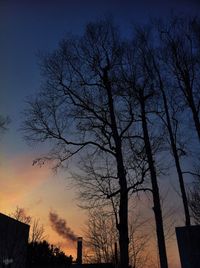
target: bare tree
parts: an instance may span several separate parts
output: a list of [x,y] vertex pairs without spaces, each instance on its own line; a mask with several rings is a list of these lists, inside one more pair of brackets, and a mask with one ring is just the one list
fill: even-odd
[[[119,232],[120,262],[121,267],[128,267],[129,262],[128,249],[129,240],[128,233],[128,195],[137,191],[151,191],[153,198],[153,208],[155,217],[161,268],[167,267],[167,260],[158,182],[158,173],[156,151],[160,150],[162,143],[161,133],[157,127],[154,108],[161,95],[164,111],[164,120],[167,128],[171,146],[179,177],[186,217],[186,225],[190,224],[187,202],[177,145],[176,135],[173,131],[172,117],[169,110],[164,81],[154,56],[154,51],[150,51],[143,38],[137,36],[133,42],[122,42],[117,30],[109,20],[89,24],[86,28],[85,34],[80,38],[70,37],[60,42],[58,49],[42,58],[41,68],[43,73],[44,83],[39,94],[35,98],[28,101],[23,129],[27,134],[27,139],[36,142],[47,142],[51,147],[49,153],[35,160],[35,164],[43,164],[47,161],[52,161],[55,168],[65,167],[73,157],[74,164],[82,168],[77,176],[82,192],[82,197],[90,202],[109,202],[106,198],[114,200],[118,205],[114,212],[117,228]],[[147,186],[148,177],[151,183],[151,188]],[[153,128],[156,133],[156,135],[152,135]],[[180,85],[183,93],[183,84]],[[178,73],[174,72],[176,79]]]
[[87,228],[85,232],[85,243],[86,245],[89,250],[90,256],[90,262],[103,263],[114,263],[115,261],[115,244],[118,241],[117,232],[115,221],[112,215],[109,214],[101,208],[93,210],[90,210],[87,223]]
[[186,191],[184,183],[183,172],[181,166],[181,156],[185,156],[186,152],[184,147],[185,144],[181,143],[178,134],[180,132],[179,128],[180,122],[180,116],[178,119],[178,113],[182,112],[177,102],[178,97],[175,90],[172,90],[174,86],[172,82],[166,79],[167,75],[167,71],[163,67],[163,53],[157,53],[156,49],[152,46],[147,38],[145,31],[139,31],[140,37],[141,39],[142,37],[144,48],[142,52],[149,56],[146,62],[147,70],[151,76],[152,83],[155,87],[156,92],[160,95],[160,101],[158,99],[158,103],[160,102],[160,106],[158,109],[157,113],[161,119],[162,123],[167,130],[166,137],[170,137],[168,139],[171,149],[171,153],[174,159],[180,187],[184,209],[185,218],[185,222],[186,226],[190,226],[190,216],[187,197]]
[[[103,21],[87,25],[85,33],[82,38],[69,38],[62,41],[56,51],[44,57],[42,67],[45,82],[39,95],[33,100],[28,101],[28,107],[25,113],[26,118],[23,129],[27,134],[27,138],[36,142],[49,142],[53,147],[49,154],[36,160],[35,163],[43,164],[44,162],[49,160],[54,161],[55,166],[59,167],[72,157],[78,163],[80,159],[85,157],[86,153],[97,163],[103,160],[111,166],[114,172],[114,176],[109,177],[114,183],[118,182],[118,189],[109,196],[119,196],[119,208],[118,212],[119,220],[118,225],[120,253],[120,264],[122,268],[127,268],[129,264],[128,247],[129,242],[128,233],[128,193],[133,186],[128,186],[127,176],[128,170],[124,161],[129,158],[128,141],[124,138],[129,130],[133,127],[134,118],[133,111],[133,104],[127,95],[123,93],[119,74],[122,61],[123,51],[123,46],[117,30],[110,21]],[[88,179],[88,183],[92,188],[92,183]]]
[[[190,225],[190,218],[186,193],[181,166],[180,156],[184,153],[184,149],[178,146],[177,131],[179,123],[176,116],[176,108],[189,107],[192,114],[196,130],[199,136],[199,91],[198,72],[199,62],[197,58],[199,49],[197,45],[198,41],[196,30],[199,23],[193,22],[187,24],[188,28],[184,32],[179,20],[172,22],[170,29],[164,29],[160,36],[162,47],[168,51],[161,61],[156,46],[151,47],[147,41],[147,33],[138,32],[133,41],[122,42],[118,31],[110,21],[103,21],[88,24],[84,34],[81,38],[70,37],[60,42],[58,49],[42,58],[41,67],[43,73],[44,83],[39,94],[28,102],[23,129],[27,134],[27,139],[36,142],[47,142],[51,147],[49,153],[35,160],[36,164],[43,164],[47,161],[52,161],[55,168],[65,167],[73,157],[73,165],[80,167],[80,173],[76,174],[76,180],[81,188],[82,196],[91,206],[91,202],[96,205],[100,203],[115,202],[114,211],[116,225],[119,232],[120,262],[121,267],[127,268],[129,263],[128,247],[129,243],[128,226],[128,195],[137,191],[151,191],[153,199],[153,209],[155,217],[160,263],[162,268],[168,267],[158,180],[159,173],[157,152],[162,150],[163,139],[158,120],[158,114],[167,130],[167,135],[176,167],[180,185],[186,220],[186,225]],[[176,99],[177,106],[173,106],[169,99],[171,90],[168,86],[174,84],[179,90]],[[171,83],[166,82],[165,74],[171,79]],[[158,101],[162,111],[158,111]],[[151,181],[151,188],[148,187],[148,181]],[[192,28],[192,35],[187,31]]]
[[192,192],[191,190],[189,202],[190,208],[192,212],[192,217],[193,215],[194,221],[197,225],[198,224],[200,223],[200,194],[199,189],[194,189]]
[[[200,51],[199,34],[200,24],[197,18],[189,19],[184,17],[180,18],[176,17],[171,19],[171,21],[165,25],[160,27],[161,37],[165,51],[165,58],[167,67],[172,76],[171,78],[175,81],[184,105],[189,108],[191,112],[197,134],[200,140],[200,118],[199,120],[200,104],[199,77],[200,65],[199,56]],[[178,100],[181,102],[181,99]]]
[[159,187],[158,186],[156,170],[154,163],[152,147],[151,145],[148,127],[146,109],[145,104],[146,100],[148,97],[144,94],[143,89],[139,92],[139,99],[141,107],[142,127],[143,127],[144,139],[149,167],[151,176],[152,190],[154,207],[153,208],[155,216],[157,234],[158,242],[158,246],[160,259],[160,263],[162,268],[166,267],[167,268],[168,267],[165,243],[164,232],[162,215],[162,211],[160,201]]
[[142,221],[140,215],[134,215],[134,217],[129,220],[129,228],[130,246],[129,250],[130,262],[133,268],[138,268],[147,267],[150,262],[151,262],[150,257],[149,244],[151,237],[152,239],[151,234],[147,233],[146,228],[148,224],[148,220]]
[[31,226],[30,239],[29,237],[30,242],[36,243],[34,242],[40,242],[44,240],[45,239],[44,230],[44,226],[40,224],[40,223],[39,219],[34,219],[32,224]]
[[28,216],[24,208],[21,208],[17,206],[14,212],[10,214],[11,217],[17,220],[26,224],[30,224],[32,219],[30,218],[32,217]]
[[189,205],[193,219],[194,219],[195,224],[200,224],[200,172],[199,172],[200,170],[197,170],[197,172],[193,174],[195,178],[195,181],[193,182],[193,186],[189,193]]
[[44,240],[45,239],[44,230],[44,226],[40,224],[40,223],[39,219],[33,219],[31,216],[27,215],[27,213],[25,209],[17,206],[14,212],[10,214],[11,217],[17,220],[26,224],[30,225],[29,240],[30,244],[32,242],[40,242]]
[[[102,207],[90,210],[88,220],[86,223],[85,240],[85,244],[87,247],[88,254],[86,259],[90,262],[105,263],[103,262],[116,264],[117,266],[118,260],[118,242],[118,235],[116,226],[115,222],[115,218],[112,211],[106,211]],[[141,223],[139,215],[135,215],[129,222],[129,236],[130,240],[129,251],[130,265],[134,268],[146,267],[149,262],[149,257],[148,244],[150,239],[150,235],[145,232],[145,227],[146,221],[142,222]]]
[[[162,214],[162,210],[161,206],[160,197],[155,160],[155,152],[156,148],[158,149],[162,141],[160,138],[156,139],[152,139],[151,129],[150,122],[154,121],[154,126],[156,121],[150,119],[153,119],[148,115],[152,114],[153,107],[157,100],[156,95],[156,91],[153,83],[152,82],[152,75],[148,67],[148,63],[149,59],[146,50],[142,36],[138,35],[134,40],[131,47],[129,46],[127,54],[127,62],[129,62],[128,68],[124,70],[124,75],[127,86],[130,90],[133,97],[136,101],[135,105],[137,105],[137,113],[138,119],[141,123],[140,127],[142,131],[142,136],[146,158],[148,165],[148,173],[150,177],[152,188],[151,192],[153,197],[153,209],[155,217],[158,246],[160,262],[160,266],[163,268],[168,268],[166,249]],[[156,145],[154,149],[153,144]]]

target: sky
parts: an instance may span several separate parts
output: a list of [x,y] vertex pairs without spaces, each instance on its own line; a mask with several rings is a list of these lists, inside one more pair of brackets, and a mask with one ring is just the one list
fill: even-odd
[[167,4],[162,1],[140,1],[140,4],[135,4],[136,1],[121,1],[117,0],[103,1],[72,0],[44,1],[42,5],[40,1],[0,0],[0,114],[9,116],[11,120],[8,131],[1,136],[0,145],[0,211],[7,214],[12,213],[17,206],[25,208],[28,214],[40,219],[41,223],[45,225],[46,232],[50,241],[61,244],[66,253],[74,254],[75,244],[70,244],[57,235],[50,225],[48,216],[50,211],[56,211],[61,217],[65,218],[68,224],[78,236],[82,235],[87,214],[77,206],[76,197],[67,177],[67,171],[54,174],[48,165],[41,168],[32,165],[34,158],[40,154],[44,148],[36,145],[30,147],[23,139],[22,134],[19,130],[23,118],[22,113],[27,96],[34,95],[40,87],[41,79],[37,55],[38,51],[48,52],[56,48],[60,39],[69,33],[81,35],[87,23],[108,14],[113,16],[124,35],[129,35],[131,31],[130,25],[134,22],[141,23],[147,22],[149,16],[165,16],[173,10],[177,13],[196,14],[199,7],[197,1],[167,1]]

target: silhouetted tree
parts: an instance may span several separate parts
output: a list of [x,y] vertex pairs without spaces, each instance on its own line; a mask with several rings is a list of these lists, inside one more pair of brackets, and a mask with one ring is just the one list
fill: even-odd
[[[184,208],[185,219],[185,223],[188,227],[190,224],[190,217],[187,197],[181,165],[181,156],[186,155],[183,144],[179,145],[180,141],[178,137],[178,132],[180,123],[177,114],[182,110],[177,103],[178,98],[175,90],[172,90],[174,86],[173,82],[166,78],[167,76],[167,71],[163,67],[163,52],[165,55],[165,51],[158,53],[157,51],[150,42],[145,31],[140,30],[139,35],[143,42],[143,51],[142,49],[143,57],[147,58],[145,63],[151,80],[152,85],[155,89],[155,93],[160,96],[156,102],[160,103],[160,107],[158,108],[157,113],[161,119],[163,124],[167,131],[166,134],[166,138],[169,137],[168,140],[171,148],[170,151],[174,159],[176,169],[179,181],[183,204]],[[162,51],[161,49],[158,51]]]
[[[101,207],[99,208],[91,209],[89,212],[88,220],[86,223],[86,230],[84,236],[84,243],[86,250],[84,254],[86,262],[93,263],[112,263],[117,266],[118,261],[118,234],[115,222],[115,218],[112,212],[106,210]],[[129,222],[129,253],[130,263],[134,268],[138,268],[143,267],[149,263],[149,253],[147,249],[150,236],[144,231],[145,229],[144,223],[149,223],[140,221],[141,219],[139,215],[134,215],[134,213],[132,218]]]
[[44,240],[45,236],[44,235],[44,226],[40,224],[40,223],[39,219],[34,219],[32,223],[31,224],[31,231],[29,237],[29,241],[32,242],[39,242],[43,240]]
[[148,265],[151,265],[151,256],[152,258],[151,252],[147,249],[150,247],[149,243],[152,234],[147,232],[146,228],[149,224],[149,220],[145,221],[141,221],[141,215],[133,215],[133,217],[130,217],[129,224],[129,232],[130,242],[129,253],[130,263],[133,268],[139,268],[148,267]]
[[200,224],[200,172],[198,171],[194,174],[195,178],[195,181],[193,182],[193,186],[190,192],[189,193],[189,208],[190,206],[192,216],[194,220],[195,224]]
[[[123,93],[121,78],[119,74],[122,63],[122,57],[124,52],[122,43],[117,30],[110,21],[104,21],[87,25],[85,33],[83,37],[78,39],[73,38],[69,38],[62,41],[57,50],[43,58],[42,69],[45,80],[44,84],[39,95],[33,100],[28,101],[28,107],[25,113],[26,118],[23,129],[27,134],[27,139],[37,142],[49,142],[53,147],[49,154],[44,157],[37,159],[35,163],[43,164],[44,162],[49,160],[54,161],[56,168],[64,165],[67,160],[72,157],[82,159],[91,157],[95,163],[107,163],[113,172],[111,176],[105,176],[110,180],[110,184],[118,182],[118,187],[116,191],[111,193],[108,197],[115,196],[119,196],[119,206],[118,213],[119,219],[118,223],[120,254],[120,264],[122,268],[127,268],[129,264],[128,249],[129,240],[128,237],[128,193],[136,184],[128,185],[129,169],[125,163],[130,155],[130,140],[126,138],[128,132],[133,126],[134,121],[132,96]],[[95,190],[91,181],[88,179],[88,185]]]
[[129,62],[128,69],[124,69],[124,75],[127,85],[126,87],[130,89],[130,93],[135,101],[135,105],[137,108],[137,118],[140,123],[140,127],[142,132],[141,138],[143,141],[146,158],[148,165],[148,173],[150,177],[152,189],[151,190],[153,198],[153,209],[155,217],[158,246],[160,262],[160,266],[163,268],[167,268],[168,267],[164,233],[162,213],[157,175],[155,160],[155,153],[159,148],[162,142],[162,138],[157,136],[161,136],[159,132],[155,136],[151,133],[150,122],[154,125],[154,131],[156,128],[156,122],[152,114],[152,110],[154,110],[154,105],[157,99],[156,96],[156,91],[154,86],[152,82],[151,73],[148,68],[149,60],[147,52],[146,54],[146,49],[144,45],[143,38],[141,35],[137,35],[132,44],[127,50],[127,62]]
[[27,266],[31,268],[40,267],[57,267],[61,266],[66,268],[71,266],[72,260],[72,258],[65,255],[65,253],[61,251],[60,250],[59,248],[49,244],[46,240],[39,242],[33,242],[29,243],[28,247],[28,251]]
[[192,215],[194,219],[194,221],[196,224],[200,224],[200,192],[198,188],[196,189],[197,188],[193,189],[191,193],[190,192],[190,197],[189,202],[190,208],[192,212]]
[[112,214],[106,211],[101,208],[97,209],[89,210],[88,220],[86,225],[86,229],[84,237],[85,237],[85,243],[87,247],[88,254],[87,258],[90,263],[115,263],[115,244],[118,240],[116,227],[115,220]]
[[[47,161],[52,161],[55,168],[66,167],[71,158],[80,169],[73,176],[80,188],[81,198],[86,200],[89,206],[104,204],[112,206],[119,235],[120,261],[121,267],[127,268],[129,264],[128,208],[129,196],[137,191],[148,191],[152,193],[159,253],[161,268],[168,267],[158,180],[159,175],[158,154],[163,151],[163,144],[168,140],[178,175],[184,208],[186,225],[191,225],[186,192],[181,165],[181,155],[185,154],[184,148],[180,147],[177,133],[180,123],[177,111],[183,109],[187,115],[187,107],[191,112],[197,133],[200,138],[199,115],[200,106],[199,83],[199,39],[198,34],[200,26],[197,20],[187,22],[185,30],[181,24],[182,20],[170,20],[170,27],[160,24],[159,33],[154,29],[152,36],[154,42],[149,42],[148,32],[138,30],[132,41],[122,40],[116,27],[108,20],[88,24],[83,37],[77,38],[71,36],[61,41],[58,48],[52,53],[42,56],[41,67],[44,82],[39,94],[34,98],[29,100],[25,112],[25,121],[23,127],[28,141],[48,143],[51,147],[50,151],[46,155],[35,160],[34,164],[43,164]],[[173,95],[175,102],[171,101]]]
[[27,214],[24,208],[19,207],[17,206],[14,212],[11,213],[10,216],[15,219],[26,224],[30,224],[31,222],[31,217],[28,215]]
[[163,44],[165,52],[165,62],[172,79],[176,82],[176,87],[179,91],[181,98],[179,98],[180,103],[188,107],[192,115],[197,134],[200,141],[200,120],[199,116],[200,108],[200,101],[199,80],[200,60],[199,62],[200,49],[199,36],[200,24],[197,18],[190,19],[183,17],[175,17],[165,24],[160,27],[161,37]]
[[40,223],[39,219],[32,219],[32,217],[28,215],[27,214],[25,209],[17,206],[14,212],[10,214],[11,217],[19,221],[27,224],[30,225],[29,240],[29,242],[38,242],[43,241],[45,237],[44,234],[44,226],[40,224]]

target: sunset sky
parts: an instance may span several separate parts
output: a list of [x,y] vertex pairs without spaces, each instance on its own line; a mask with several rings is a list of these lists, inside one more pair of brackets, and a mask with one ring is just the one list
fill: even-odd
[[[0,114],[9,116],[11,120],[8,131],[1,136],[0,145],[0,212],[7,214],[12,213],[17,206],[25,208],[28,214],[39,219],[44,226],[49,241],[60,244],[67,254],[74,254],[75,245],[64,240],[53,231],[50,225],[49,216],[49,211],[55,211],[63,218],[65,218],[68,224],[79,237],[83,234],[82,230],[86,219],[86,213],[78,207],[76,197],[68,179],[69,174],[65,171],[54,174],[49,166],[45,166],[40,168],[32,165],[34,158],[44,152],[45,148],[35,145],[31,147],[26,144],[19,129],[22,121],[22,112],[25,105],[25,99],[39,89],[41,80],[38,62],[36,55],[38,51],[51,51],[56,48],[58,43],[66,34],[71,33],[78,35],[82,33],[87,22],[92,21],[107,14],[113,15],[115,21],[120,27],[123,34],[127,35],[131,33],[130,23],[139,22],[144,23],[148,20],[149,16],[166,16],[173,9],[179,13],[195,14],[198,9],[197,1],[176,1],[176,4],[170,4],[163,6],[157,1],[152,1],[153,5],[147,4],[142,0],[140,6],[131,3],[132,1],[113,1],[62,0],[54,1],[43,1],[44,3],[40,5],[40,1],[0,0]],[[178,263],[177,255],[171,263]],[[172,268],[179,266],[169,266]],[[170,251],[174,251],[173,247]]]

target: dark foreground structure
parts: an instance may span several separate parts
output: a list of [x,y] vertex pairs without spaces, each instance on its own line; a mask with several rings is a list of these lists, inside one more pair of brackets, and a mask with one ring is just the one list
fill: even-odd
[[11,268],[25,268],[26,266],[26,257],[28,241],[29,229],[29,225],[25,224],[5,215],[1,213],[0,214],[0,268],[8,267]]
[[200,267],[200,227],[198,224],[197,226],[177,227],[176,229],[176,233],[179,251],[181,263],[181,267],[184,268],[196,268]]

